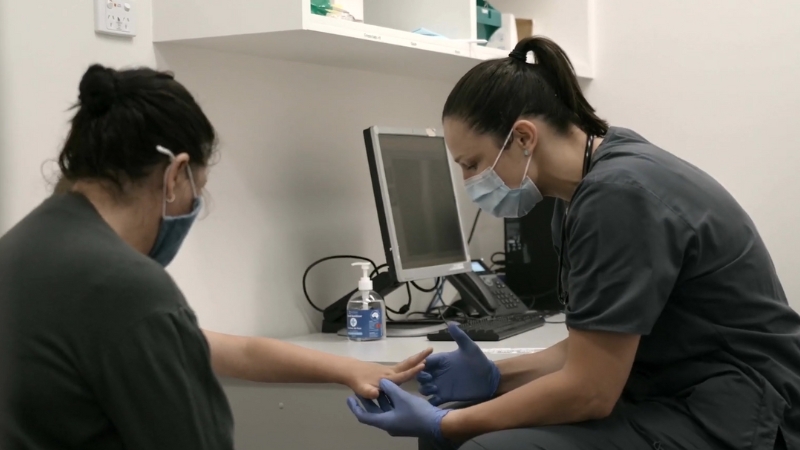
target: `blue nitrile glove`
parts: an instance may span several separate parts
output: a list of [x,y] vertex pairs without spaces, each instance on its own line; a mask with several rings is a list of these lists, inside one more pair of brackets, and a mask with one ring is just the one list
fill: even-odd
[[[371,400],[359,396],[347,398],[347,405],[361,423],[369,425],[385,430],[390,436],[403,437],[433,438],[438,441],[444,441],[441,432],[441,422],[443,418],[450,410],[444,410],[429,404],[425,399],[418,397],[403,390],[389,380],[383,379],[378,383],[382,392],[378,399],[379,407]],[[356,397],[361,400],[362,407]]]
[[496,365],[488,359],[481,349],[454,323],[448,323],[448,329],[458,346],[457,350],[450,352],[433,354],[426,359],[424,370],[417,375],[417,379],[420,384],[419,392],[423,395],[430,396],[429,402],[435,406],[454,401],[484,401],[490,399],[496,392],[500,382],[500,372]]

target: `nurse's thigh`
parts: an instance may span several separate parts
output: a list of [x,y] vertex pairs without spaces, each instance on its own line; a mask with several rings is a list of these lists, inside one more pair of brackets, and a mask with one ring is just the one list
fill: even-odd
[[658,403],[652,403],[633,405],[620,403],[608,418],[574,424],[509,430],[486,434],[469,441],[459,448],[463,450],[625,450],[658,450],[662,449],[703,450],[717,447],[688,416],[678,409]]
[[651,443],[635,432],[622,421],[612,417],[602,420],[569,425],[548,426],[533,428],[508,430],[486,434],[473,439],[461,446],[459,450],[640,450],[650,450],[654,448]]

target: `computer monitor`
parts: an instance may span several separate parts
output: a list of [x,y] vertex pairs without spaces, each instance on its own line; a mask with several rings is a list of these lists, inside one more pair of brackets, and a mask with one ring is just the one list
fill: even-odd
[[463,233],[460,212],[454,186],[455,182],[450,159],[441,130],[408,128],[371,127],[363,131],[383,243],[390,274],[395,282],[403,282],[441,277],[471,271],[471,262],[467,243]]
[[[463,233],[458,203],[455,192],[451,162],[441,131],[432,129],[417,129],[372,127],[364,131],[369,167],[388,270],[373,277],[373,288],[385,297],[406,282],[454,275],[472,271],[472,266],[466,240]],[[421,336],[445,327],[439,320],[405,320],[387,323],[387,336]],[[353,291],[327,307],[323,314],[322,332],[345,334],[346,304]]]

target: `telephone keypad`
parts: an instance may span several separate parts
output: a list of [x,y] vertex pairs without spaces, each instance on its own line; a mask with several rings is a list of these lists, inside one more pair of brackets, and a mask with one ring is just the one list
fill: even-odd
[[495,299],[508,309],[512,309],[518,307],[521,303],[520,299],[495,275],[490,275],[488,276],[481,276],[480,278],[489,289]]

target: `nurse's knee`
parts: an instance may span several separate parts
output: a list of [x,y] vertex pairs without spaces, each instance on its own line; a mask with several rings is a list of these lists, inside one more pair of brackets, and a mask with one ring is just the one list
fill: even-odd
[[458,448],[457,446],[453,445],[436,442],[435,440],[431,439],[420,438],[418,441],[418,450],[454,450]]
[[474,450],[570,450],[584,448],[580,446],[575,446],[564,434],[550,427],[530,428],[506,430],[484,434],[466,442],[459,446],[452,446],[422,439],[419,440],[419,450]]

